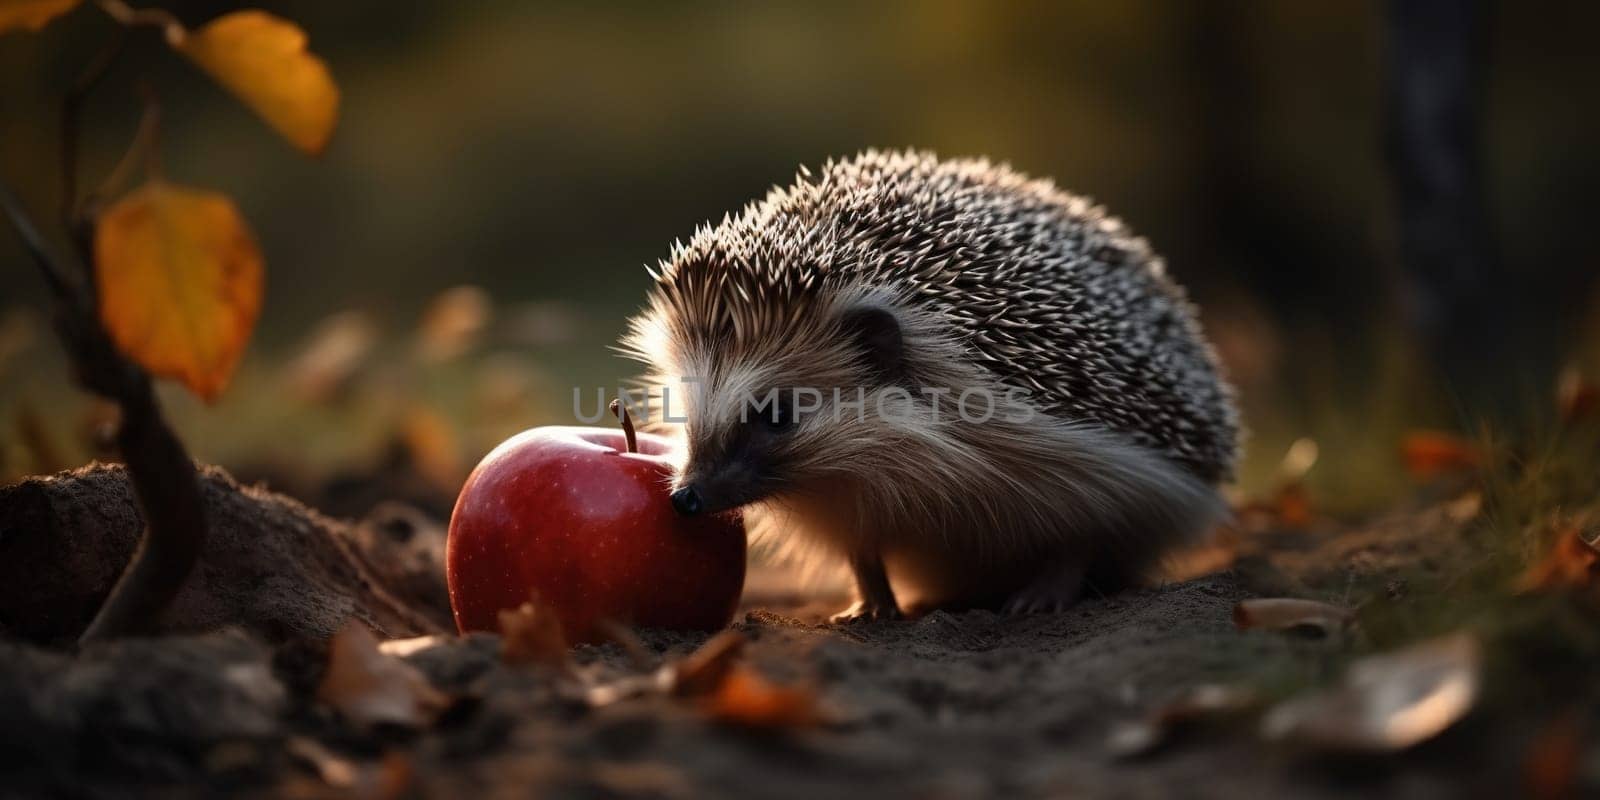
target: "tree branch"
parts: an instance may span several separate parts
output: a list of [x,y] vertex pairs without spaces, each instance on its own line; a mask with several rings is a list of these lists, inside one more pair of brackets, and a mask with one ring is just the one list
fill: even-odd
[[[96,196],[78,202],[78,159],[81,108],[93,89],[99,85],[124,45],[125,33],[119,31],[117,38],[95,58],[64,98],[60,120],[62,212],[77,260],[70,266],[53,252],[13,193],[0,181],[0,205],[45,276],[55,297],[55,324],[80,385],[119,404],[123,416],[116,438],[147,527],[139,548],[79,641],[85,642],[149,630],[182,587],[201,553],[207,528],[204,501],[195,466],[185,448],[163,417],[149,375],[119,351],[99,318],[97,293],[91,275]],[[146,117],[133,147],[153,134],[154,104],[147,96]]]

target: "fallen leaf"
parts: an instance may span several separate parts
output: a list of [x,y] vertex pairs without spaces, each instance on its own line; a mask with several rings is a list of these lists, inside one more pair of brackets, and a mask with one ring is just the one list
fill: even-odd
[[1261,598],[1241,601],[1233,609],[1233,619],[1239,630],[1260,629],[1282,631],[1304,631],[1326,636],[1344,630],[1354,619],[1354,613],[1349,609],[1317,601],[1291,598]]
[[1573,587],[1600,587],[1600,535],[1586,537],[1581,527],[1570,524],[1562,528],[1549,550],[1541,560],[1530,566],[1517,583],[1519,591],[1528,592]]
[[534,602],[526,602],[517,608],[499,611],[498,619],[501,636],[501,659],[506,663],[516,665],[540,664],[566,673],[572,669],[568,656],[568,646],[559,618],[549,608]]
[[1541,800],[1556,800],[1577,796],[1576,789],[1581,770],[1584,752],[1583,729],[1579,715],[1570,712],[1550,722],[1533,740],[1524,761],[1524,779],[1529,797]]
[[418,473],[441,489],[452,491],[460,487],[466,475],[466,467],[461,457],[461,448],[454,425],[443,413],[421,405],[414,405],[407,412],[401,422],[399,434],[407,455]]
[[637,669],[648,670],[654,668],[657,660],[634,631],[626,625],[608,618],[603,618],[595,622],[593,626],[595,631],[602,639],[615,643],[620,646],[628,657],[630,664]]
[[1467,471],[1477,468],[1483,463],[1483,455],[1476,445],[1462,438],[1446,432],[1424,430],[1411,432],[1404,437],[1401,444],[1401,452],[1407,471],[1416,479],[1428,479],[1444,473]]
[[1281,487],[1274,499],[1274,509],[1278,523],[1283,527],[1294,528],[1304,528],[1314,520],[1309,494],[1304,485],[1298,482],[1292,482]]
[[324,402],[343,390],[365,362],[379,340],[378,327],[369,314],[358,311],[345,311],[331,315],[319,323],[299,352],[285,368],[287,382],[292,391],[302,399],[312,402]]
[[814,726],[822,720],[815,692],[808,687],[776,685],[747,665],[734,664],[723,676],[716,689],[700,699],[700,709],[713,721],[749,728],[786,729]]
[[1558,413],[1563,422],[1572,423],[1593,417],[1600,408],[1600,387],[1588,380],[1584,374],[1575,367],[1570,366],[1562,370],[1558,380],[1556,396]]
[[441,646],[454,641],[456,637],[437,634],[382,641],[378,646],[379,652],[391,656],[403,658]]
[[1361,659],[1351,666],[1340,685],[1299,695],[1274,706],[1262,719],[1262,733],[1267,739],[1290,741],[1325,750],[1380,752],[1398,751],[1432,738],[1447,729],[1473,708],[1480,690],[1482,653],[1478,641],[1469,634],[1455,634],[1390,653]]
[[363,623],[351,619],[331,639],[327,668],[316,692],[317,700],[331,707],[352,723],[362,726],[388,724],[411,728],[428,726],[451,702],[446,695],[433,687],[419,671],[399,658],[383,653],[375,636]]
[[711,693],[718,689],[742,654],[747,641],[744,635],[736,631],[728,630],[717,634],[691,654],[676,662],[662,668],[670,677],[669,683],[673,693],[682,696],[699,696]]
[[1290,483],[1301,481],[1318,460],[1320,452],[1317,442],[1306,436],[1293,441],[1278,465],[1277,473],[1279,482]]
[[1443,503],[1442,508],[1446,519],[1457,524],[1463,524],[1475,518],[1482,512],[1483,500],[1481,493],[1474,491],[1468,492],[1453,500]]
[[592,708],[599,708],[611,705],[624,700],[646,696],[657,696],[671,693],[670,673],[657,671],[652,673],[641,675],[627,675],[620,678],[600,683],[590,683],[580,687],[582,700]]
[[149,372],[178,379],[206,401],[214,401],[226,385],[248,341],[262,303],[263,263],[253,235],[230,199],[223,194],[153,181],[117,201],[101,217],[95,231],[95,270],[102,323],[120,349]]
[[306,51],[306,35],[296,24],[260,10],[248,9],[226,14],[174,41],[174,47],[251,108],[299,149],[313,156],[322,152],[332,132],[338,115],[339,91],[323,61]]
[[18,30],[38,31],[55,18],[73,9],[79,4],[80,0],[0,0],[0,33]]
[[290,756],[315,770],[324,783],[331,787],[344,789],[354,787],[359,775],[359,769],[353,762],[334,753],[316,740],[301,736],[292,736],[285,743],[285,750]]
[[492,303],[487,292],[478,286],[459,286],[442,292],[430,301],[420,320],[417,335],[418,354],[425,362],[438,363],[453,359],[469,351],[477,342],[492,317]]
[[415,780],[415,767],[411,757],[402,751],[395,750],[386,753],[384,757],[368,775],[370,780],[361,796],[378,800],[391,800],[409,795]]
[[1189,724],[1207,718],[1232,716],[1255,708],[1259,701],[1259,694],[1247,687],[1207,684],[1194,687],[1140,719],[1115,727],[1108,739],[1108,747],[1114,756],[1128,758],[1147,754],[1167,743],[1176,731]]

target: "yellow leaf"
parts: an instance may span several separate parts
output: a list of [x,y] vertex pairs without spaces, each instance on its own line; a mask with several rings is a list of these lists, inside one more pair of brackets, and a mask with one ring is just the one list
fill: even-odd
[[305,50],[306,36],[296,24],[259,10],[244,10],[224,15],[183,37],[175,47],[252,109],[302,151],[315,156],[323,150],[336,123],[340,94],[324,62]]
[[227,383],[248,339],[261,307],[263,276],[262,258],[252,234],[230,199],[223,194],[171,185],[157,179],[117,201],[101,217],[94,237],[100,319],[120,349],[152,374],[176,378],[209,402],[215,399]]
[[79,4],[80,0],[0,0],[0,33],[23,29],[31,31],[38,31],[55,18],[73,9]]

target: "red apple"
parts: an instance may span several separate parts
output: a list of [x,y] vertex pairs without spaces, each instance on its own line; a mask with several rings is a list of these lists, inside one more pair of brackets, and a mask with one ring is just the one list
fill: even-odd
[[738,515],[681,515],[674,510],[667,491],[674,469],[668,457],[674,446],[664,438],[641,433],[634,448],[632,426],[624,419],[627,433],[602,428],[541,427],[514,436],[489,453],[468,478],[450,519],[446,557],[449,594],[457,626],[462,631],[498,631],[498,612],[537,598],[557,614],[571,642],[595,641],[595,623],[606,619],[637,626],[700,630],[720,629],[733,619],[745,575],[746,537]]

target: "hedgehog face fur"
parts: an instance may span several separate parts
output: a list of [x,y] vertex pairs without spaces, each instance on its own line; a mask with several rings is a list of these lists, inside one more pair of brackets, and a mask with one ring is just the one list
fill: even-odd
[[887,616],[906,608],[1000,604],[1020,612],[1070,604],[1088,583],[1100,589],[1139,578],[1166,550],[1203,532],[1221,513],[1214,483],[1231,475],[1238,433],[1231,399],[1185,299],[1144,244],[1090,203],[986,161],[939,161],[928,154],[869,152],[808,175],[678,245],[662,265],[646,311],[633,321],[624,349],[650,366],[653,396],[684,416],[685,463],[673,489],[681,510],[714,512],[742,506],[753,536],[792,551],[842,556],[855,572],[861,599],[852,615]]

